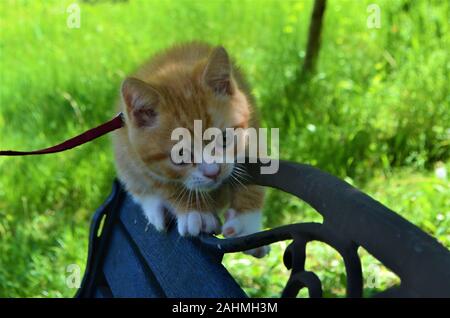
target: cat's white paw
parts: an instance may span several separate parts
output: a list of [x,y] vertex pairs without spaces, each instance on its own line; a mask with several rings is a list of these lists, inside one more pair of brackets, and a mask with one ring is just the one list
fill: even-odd
[[186,213],[178,214],[177,219],[177,223],[178,231],[181,236],[199,236],[200,232],[211,233],[218,233],[220,230],[220,224],[218,219],[213,213],[199,212],[195,211],[191,211]]
[[[224,236],[229,238],[243,236],[255,233],[261,230],[262,226],[261,211],[247,212],[238,214],[234,209],[228,209],[225,215],[225,222],[222,228],[222,232]],[[270,246],[263,246],[249,250],[243,252],[258,258],[262,258],[270,252]]]
[[150,224],[152,224],[158,231],[162,231],[166,230],[166,220],[164,210],[164,201],[156,196],[147,196],[147,197],[140,199],[139,202],[143,210],[145,216]]

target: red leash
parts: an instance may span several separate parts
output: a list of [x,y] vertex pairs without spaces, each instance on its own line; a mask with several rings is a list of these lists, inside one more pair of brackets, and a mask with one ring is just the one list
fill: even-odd
[[10,150],[0,151],[0,156],[12,156],[33,155],[37,155],[55,153],[64,151],[73,148],[97,138],[110,132],[120,128],[124,126],[124,121],[123,114],[119,113],[118,115],[109,121],[87,131],[81,134],[63,142],[59,144],[48,148],[32,151],[14,151]]

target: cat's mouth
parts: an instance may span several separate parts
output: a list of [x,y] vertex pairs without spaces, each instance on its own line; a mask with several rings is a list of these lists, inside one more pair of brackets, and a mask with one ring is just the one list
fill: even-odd
[[209,179],[211,180],[203,180],[196,183],[191,187],[193,190],[197,190],[203,192],[209,192],[214,190],[218,188],[223,184],[223,180],[213,180]]
[[232,172],[224,174],[214,179],[205,177],[195,178],[190,178],[190,180],[184,185],[189,189],[196,191],[195,190],[202,192],[208,192],[213,191],[217,189],[223,185],[231,176]]
[[188,178],[184,180],[184,184],[187,189],[196,191],[205,192],[209,192],[217,189],[220,187],[230,179],[235,178],[233,175],[234,171],[234,167],[223,167],[222,172],[217,175],[207,176],[204,172],[202,173],[197,170],[192,173]]

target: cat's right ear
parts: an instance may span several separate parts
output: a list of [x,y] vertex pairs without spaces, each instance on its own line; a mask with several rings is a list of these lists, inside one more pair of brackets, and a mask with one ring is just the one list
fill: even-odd
[[233,85],[231,73],[232,73],[231,67],[231,63],[227,51],[223,47],[219,46],[213,50],[209,58],[205,69],[203,75],[203,79],[207,86],[214,91],[217,95],[222,96],[228,96],[233,94]]
[[156,109],[161,100],[161,97],[157,90],[143,81],[136,78],[129,77],[124,80],[121,89],[122,97],[125,104],[128,115],[135,125],[139,127],[152,127],[156,125],[157,113]]

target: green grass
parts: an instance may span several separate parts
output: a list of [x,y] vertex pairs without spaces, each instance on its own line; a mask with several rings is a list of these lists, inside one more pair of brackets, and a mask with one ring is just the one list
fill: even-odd
[[[364,184],[346,179],[355,186],[363,189],[369,194],[438,239],[445,247],[450,247],[450,187],[447,180],[438,179],[433,173],[415,172],[409,168],[396,169],[387,176],[381,172],[370,181]],[[281,292],[289,276],[289,272],[282,264],[282,257],[288,242],[282,242],[274,245],[270,255],[260,261],[241,254],[225,255],[225,264],[249,295],[256,296],[268,296],[277,297]],[[307,255],[306,268],[317,273],[323,283],[325,296],[333,297],[345,295],[345,269],[342,264],[342,260],[338,253],[331,248],[319,243],[314,242],[307,248]],[[310,207],[296,199],[292,199],[287,195],[279,195],[273,190],[270,194],[266,210],[283,212],[274,217],[273,222],[266,222],[272,226],[303,221],[320,221],[321,217]],[[362,259],[364,278],[365,294],[369,295],[399,282],[398,277],[387,269],[363,249],[359,249],[359,253]]]
[[[449,46],[449,4],[445,1],[377,1],[381,8],[381,29],[366,28],[367,5],[374,1],[328,1],[317,74],[307,83],[295,81],[295,74],[304,56],[311,1],[81,1],[81,29],[68,29],[66,7],[74,1],[0,1],[0,149],[32,149],[51,145],[110,118],[121,80],[154,52],[178,42],[196,39],[226,46],[246,73],[252,86],[266,126],[280,128],[280,149],[282,158],[312,164],[348,180],[440,240],[446,247],[450,247],[449,226],[450,218],[449,183],[434,176],[433,167],[441,160],[449,170],[450,141]],[[76,292],[65,285],[67,265],[76,263],[83,269],[86,259],[88,224],[93,212],[108,194],[115,174],[109,139],[103,138],[75,150],[50,156],[34,157],[0,158],[0,297],[70,297]],[[255,260],[241,254],[226,256],[225,263],[251,296],[277,296],[289,275],[281,263],[283,243],[275,246],[270,256],[262,260]],[[343,268],[337,255],[330,248],[314,243],[308,249],[308,265],[322,278],[327,296],[343,296]],[[301,221],[320,220],[319,215],[299,201],[277,191],[270,191],[266,201],[265,222],[267,227]],[[362,251],[364,266],[377,277],[375,289],[396,283],[396,278]],[[296,86],[295,94],[285,92],[287,85]],[[367,287],[364,292],[371,293],[373,288]]]

